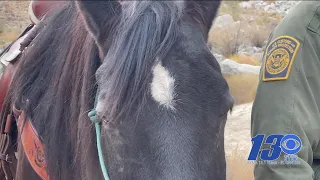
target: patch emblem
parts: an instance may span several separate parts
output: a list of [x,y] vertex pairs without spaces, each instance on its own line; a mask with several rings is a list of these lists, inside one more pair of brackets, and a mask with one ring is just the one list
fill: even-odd
[[300,42],[294,38],[289,36],[280,36],[269,44],[266,49],[263,72],[263,78],[262,76],[263,81],[265,81],[286,80],[288,77],[295,57],[300,45]]

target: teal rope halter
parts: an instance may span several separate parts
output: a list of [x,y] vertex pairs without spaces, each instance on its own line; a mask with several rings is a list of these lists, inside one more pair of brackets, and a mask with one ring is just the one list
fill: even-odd
[[110,180],[107,170],[107,168],[104,161],[101,145],[101,131],[99,122],[97,120],[97,113],[96,111],[98,92],[95,99],[95,102],[94,109],[91,110],[88,114],[88,115],[90,119],[95,125],[96,134],[97,144],[98,155],[101,169],[105,180]]

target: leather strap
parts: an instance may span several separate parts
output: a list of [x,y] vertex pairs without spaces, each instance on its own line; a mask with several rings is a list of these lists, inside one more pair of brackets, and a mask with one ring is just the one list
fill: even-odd
[[1,110],[6,96],[7,94],[8,89],[11,83],[12,78],[16,68],[15,67],[13,64],[9,63],[6,67],[1,77],[0,82],[0,110]]
[[[0,159],[9,163],[12,163],[13,159],[13,157],[11,155],[7,154],[0,154]],[[8,147],[7,145],[6,147]]]
[[[12,139],[10,133],[11,133],[12,119],[12,115],[8,115],[6,121],[1,123],[0,147],[0,167],[5,175],[6,176],[6,180],[13,180],[14,178],[16,167],[15,168],[16,163],[16,159],[14,153],[14,149],[12,143]],[[5,97],[7,93],[9,86],[10,86],[13,74],[15,72],[15,68],[14,65],[10,64],[5,68],[4,74],[1,77],[0,82],[1,86],[0,87],[0,109],[2,110]],[[11,163],[15,161],[14,165]],[[11,166],[12,168],[9,167]]]
[[[9,109],[4,109],[4,102],[13,77],[17,67],[17,61],[21,53],[28,44],[21,44],[31,31],[29,31],[35,27],[32,23],[23,31],[17,40],[7,47],[4,51],[0,53],[1,55],[0,60],[4,65],[4,71],[0,78],[0,111],[7,112],[12,111]],[[0,119],[0,171],[2,170],[6,177],[6,180],[13,180],[15,175],[16,170],[17,160],[15,156],[15,145],[11,142],[13,141],[12,137],[13,133],[11,129],[13,122],[13,117],[10,113],[7,118]]]
[[[15,149],[12,143],[12,133],[11,129],[13,122],[13,117],[10,113],[6,119],[2,119],[0,122],[0,168],[3,172],[5,174],[6,180],[13,180],[15,175],[17,160],[15,156]],[[22,37],[27,35],[28,31],[32,29],[33,25],[27,27],[25,31],[20,35],[19,39],[10,45],[7,49],[8,52],[10,49],[17,49],[20,53],[15,56],[8,62],[0,79],[0,111],[6,112],[3,106],[9,88],[13,77],[16,70],[16,61],[22,51],[16,48],[20,48],[20,43],[23,39]]]
[[3,131],[1,132],[3,132],[0,137],[0,153],[1,167],[6,177],[6,180],[12,180],[14,179],[15,171],[15,166],[13,166],[14,171],[10,166],[12,166],[12,163],[15,162],[14,164],[16,164],[16,159],[14,153],[11,136],[10,135],[11,131],[11,127],[13,119],[12,115],[8,115],[6,121],[5,127]]
[[[17,123],[19,132],[20,132],[22,144],[25,153],[31,165],[34,170],[41,178],[45,180],[49,180],[48,174],[46,170],[46,165],[44,157],[44,147],[41,142],[37,133],[30,120],[24,121],[25,117],[24,112],[20,113],[15,117],[19,117]],[[4,52],[0,53],[0,54],[5,56],[0,57],[0,61],[5,65],[5,69],[3,73],[0,77],[0,111],[7,112],[12,111],[3,107],[4,101],[11,83],[13,77],[16,70],[16,62],[20,56],[22,52],[29,44],[34,37],[33,35],[29,36],[28,37],[29,33],[37,33],[30,30],[34,28],[34,24],[30,24],[26,29],[20,36],[17,40],[12,43]],[[13,123],[13,117],[10,113],[6,119],[0,119],[0,171],[2,170],[6,177],[6,180],[14,180],[15,173],[16,169],[17,160],[15,156],[15,147],[12,143],[12,134],[11,127]],[[25,41],[23,40],[26,38],[32,38]]]
[[23,148],[29,162],[32,167],[37,174],[44,180],[49,180],[49,176],[46,169],[46,164],[44,154],[44,147],[40,140],[38,135],[35,129],[30,120],[23,121],[26,119],[24,111],[23,110],[20,116],[19,116],[17,124],[18,124],[18,128],[21,135],[21,139]]

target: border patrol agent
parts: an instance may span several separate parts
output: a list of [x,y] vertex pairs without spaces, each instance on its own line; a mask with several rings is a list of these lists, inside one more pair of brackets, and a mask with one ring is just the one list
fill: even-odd
[[[283,165],[267,164],[259,164],[255,165],[254,175],[256,180],[305,180],[320,179],[320,147],[320,42],[320,1],[304,1],[295,6],[274,30],[269,37],[268,44],[263,59],[263,63],[260,74],[260,79],[255,100],[253,105],[251,121],[251,132],[252,138],[258,134],[266,134],[266,136],[273,134],[295,134],[302,140],[302,149],[297,153],[300,164]],[[282,152],[278,160],[284,159],[284,153]],[[270,145],[263,145],[261,149],[266,148],[270,149]]]

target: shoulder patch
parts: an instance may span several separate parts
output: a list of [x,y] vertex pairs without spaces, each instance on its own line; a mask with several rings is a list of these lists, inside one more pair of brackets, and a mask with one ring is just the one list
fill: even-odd
[[265,81],[269,81],[284,80],[288,79],[293,62],[300,45],[300,42],[296,39],[292,37],[288,36],[281,36],[274,40],[267,46],[266,51],[264,56],[264,60],[263,75],[262,80]]

